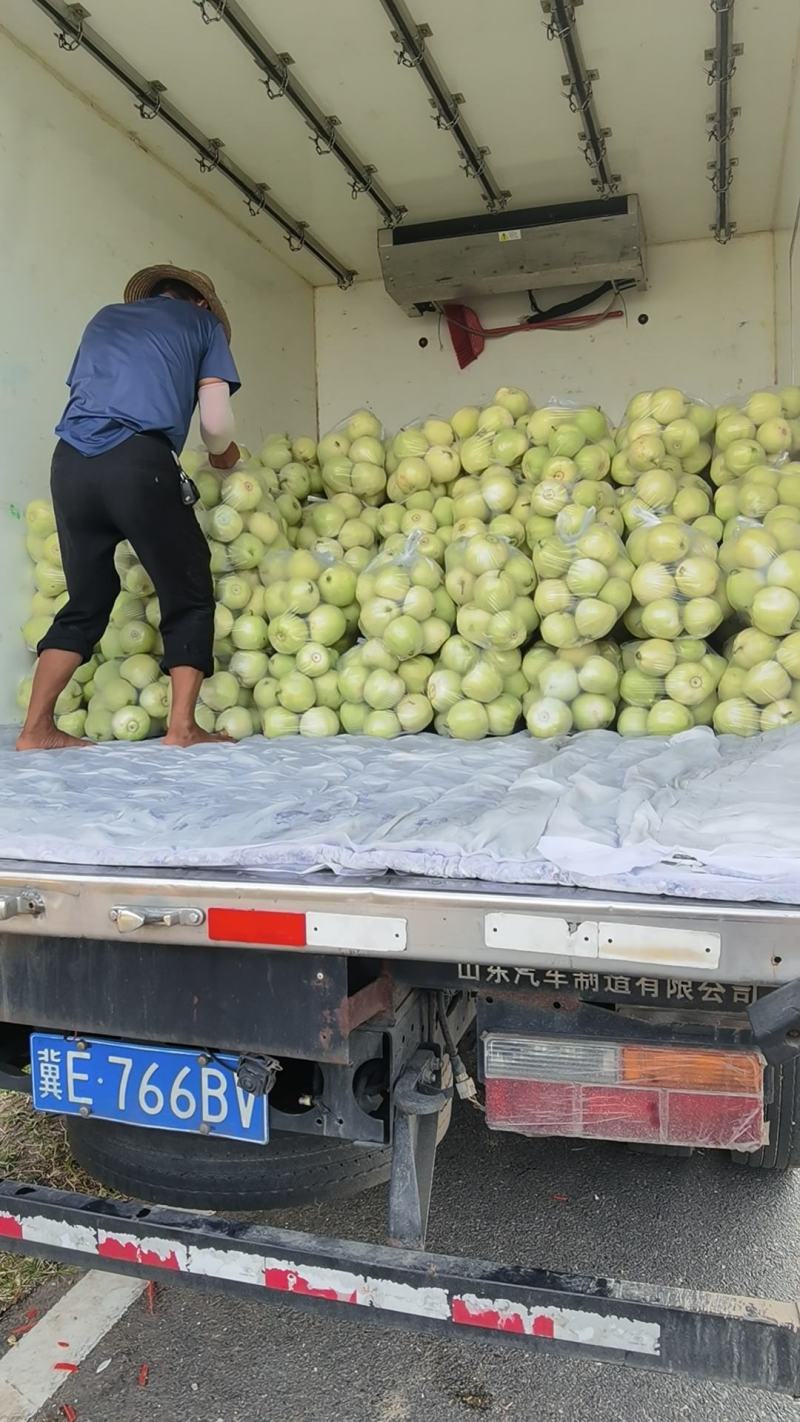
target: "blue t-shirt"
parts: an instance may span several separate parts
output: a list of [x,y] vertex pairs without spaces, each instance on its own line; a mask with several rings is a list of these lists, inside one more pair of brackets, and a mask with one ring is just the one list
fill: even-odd
[[137,432],[160,431],[166,435],[177,452],[183,448],[197,400],[198,381],[211,377],[228,382],[232,394],[241,384],[222,324],[210,311],[185,300],[162,296],[103,308],[88,324],[67,379],[71,397],[55,432],[81,453],[94,456],[110,450]]

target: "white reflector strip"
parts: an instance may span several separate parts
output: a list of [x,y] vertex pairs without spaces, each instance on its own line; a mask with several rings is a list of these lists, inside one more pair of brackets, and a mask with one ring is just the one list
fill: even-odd
[[715,969],[719,966],[721,947],[721,936],[716,933],[684,929],[680,927],[659,928],[628,923],[600,922],[597,926],[599,933],[598,957],[639,963]]
[[463,1326],[468,1326],[524,1335],[543,1342],[549,1339],[658,1357],[660,1350],[661,1325],[618,1314],[600,1314],[591,1309],[528,1305],[504,1297],[486,1298],[469,1293],[455,1293],[434,1284],[405,1283],[385,1275],[360,1273],[344,1268],[295,1263],[290,1259],[201,1244],[187,1244],[155,1236],[142,1238],[42,1217],[16,1216],[6,1207],[0,1213],[0,1237],[46,1243],[59,1248],[138,1265],[148,1272],[166,1270],[223,1281],[227,1279],[286,1295],[393,1312]]
[[575,924],[563,918],[549,916],[499,912],[487,914],[485,918],[484,940],[487,947],[538,954],[548,957],[555,955],[585,958],[597,958],[598,925],[591,922]]
[[407,919],[397,917],[317,913],[309,912],[306,916],[307,942],[309,946],[386,954],[405,951],[407,944]]

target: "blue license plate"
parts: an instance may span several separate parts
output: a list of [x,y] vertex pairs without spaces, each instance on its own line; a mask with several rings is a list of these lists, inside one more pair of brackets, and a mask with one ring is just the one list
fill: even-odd
[[268,1097],[255,1097],[239,1088],[235,1074],[237,1058],[221,1054],[210,1059],[200,1051],[82,1038],[78,1041],[54,1034],[36,1033],[31,1035],[31,1064],[34,1108],[63,1115],[80,1115],[155,1129],[189,1132],[263,1144],[268,1140]]

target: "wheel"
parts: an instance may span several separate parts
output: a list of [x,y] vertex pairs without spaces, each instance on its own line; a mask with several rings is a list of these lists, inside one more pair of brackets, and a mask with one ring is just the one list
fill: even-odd
[[783,1172],[800,1167],[800,1059],[794,1058],[790,1062],[771,1068],[772,1086],[772,1098],[766,1108],[766,1118],[769,1129],[769,1143],[754,1153],[731,1151],[733,1162],[746,1168]]
[[266,1147],[175,1132],[161,1132],[97,1120],[67,1118],[69,1144],[76,1161],[103,1186],[146,1202],[196,1209],[250,1212],[348,1198],[388,1180],[391,1166],[390,1146],[358,1146],[349,1142],[278,1132]]
[[[250,1212],[349,1198],[389,1180],[392,1148],[384,1145],[359,1146],[351,1142],[277,1131],[266,1146],[165,1131],[156,1131],[98,1120],[68,1117],[65,1122],[72,1155],[85,1171],[105,1187],[146,1202],[186,1208]],[[450,1126],[452,1099],[442,1113],[436,1139],[440,1143]],[[449,1061],[445,1065],[445,1085],[452,1083]]]

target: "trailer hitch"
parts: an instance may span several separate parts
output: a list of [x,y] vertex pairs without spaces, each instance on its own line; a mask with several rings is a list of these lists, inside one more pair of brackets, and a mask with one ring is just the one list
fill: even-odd
[[766,994],[747,1008],[747,1013],[756,1043],[770,1065],[779,1065],[790,1061],[800,1054],[800,978]]
[[408,1248],[423,1248],[427,1229],[440,1118],[452,1099],[452,1087],[442,1086],[442,1058],[434,1048],[423,1046],[415,1052],[395,1086],[393,1149],[389,1197],[389,1238],[391,1243]]

